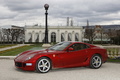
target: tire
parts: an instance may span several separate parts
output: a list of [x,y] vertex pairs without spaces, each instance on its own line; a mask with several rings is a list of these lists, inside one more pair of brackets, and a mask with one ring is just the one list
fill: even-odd
[[91,68],[96,69],[100,68],[102,65],[102,60],[101,56],[98,55],[98,54],[94,54],[96,55],[93,55],[90,61],[90,66]]
[[50,69],[51,71],[51,67],[52,67],[50,59],[49,59],[45,57],[42,57],[39,59],[38,60],[36,63],[36,71],[42,73],[47,73]]

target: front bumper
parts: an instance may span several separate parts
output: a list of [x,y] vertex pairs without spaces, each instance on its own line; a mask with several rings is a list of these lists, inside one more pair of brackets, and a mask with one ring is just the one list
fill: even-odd
[[35,63],[36,65],[35,61],[18,61],[16,58],[14,61],[16,67],[23,70],[34,71],[35,69]]

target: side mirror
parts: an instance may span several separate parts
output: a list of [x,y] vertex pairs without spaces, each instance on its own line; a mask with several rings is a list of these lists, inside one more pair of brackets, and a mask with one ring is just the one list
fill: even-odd
[[68,47],[68,51],[73,51],[74,49],[70,47],[69,49]]

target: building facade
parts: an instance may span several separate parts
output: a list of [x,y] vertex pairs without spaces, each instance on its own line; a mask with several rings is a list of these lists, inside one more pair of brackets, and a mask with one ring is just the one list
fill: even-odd
[[[81,42],[83,38],[84,33],[83,35],[83,28],[82,27],[78,27],[77,25],[77,27],[73,26],[61,26],[63,27],[59,26],[57,27],[48,27],[48,41],[51,42],[55,42],[70,41],[80,41]],[[32,43],[39,42],[44,42],[45,32],[45,27],[39,26],[26,26],[25,29],[25,42],[34,42]]]

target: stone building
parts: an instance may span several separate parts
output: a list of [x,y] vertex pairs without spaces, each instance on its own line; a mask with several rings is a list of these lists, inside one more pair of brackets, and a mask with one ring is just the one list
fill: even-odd
[[[55,42],[70,41],[80,41],[81,42],[83,38],[83,28],[82,27],[74,26],[56,26],[58,27],[54,26],[49,26],[48,29],[48,41],[51,42]],[[44,42],[45,32],[45,27],[41,26],[26,26],[25,29],[25,42],[33,42],[31,43],[40,42]]]

